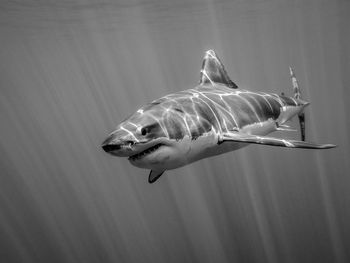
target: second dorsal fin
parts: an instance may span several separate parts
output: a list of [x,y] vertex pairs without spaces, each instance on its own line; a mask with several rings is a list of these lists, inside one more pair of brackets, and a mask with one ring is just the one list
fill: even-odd
[[239,87],[229,78],[229,77],[222,63],[219,59],[216,54],[213,50],[208,50],[205,55],[204,59],[203,60],[202,67],[200,75],[200,83],[201,85],[206,84],[212,84],[214,85],[216,83],[223,84],[235,89]]

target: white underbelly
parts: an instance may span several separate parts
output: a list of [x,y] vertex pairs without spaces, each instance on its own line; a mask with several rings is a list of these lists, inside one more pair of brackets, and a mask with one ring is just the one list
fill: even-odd
[[[218,133],[214,130],[213,130],[195,139],[186,136],[181,140],[175,141],[166,153],[166,158],[161,157],[161,155],[165,154],[165,151],[160,151],[158,161],[151,160],[144,163],[134,164],[139,167],[148,168],[158,170],[171,170],[202,159],[236,150],[249,145],[248,143],[240,143],[229,141],[218,144]],[[251,124],[244,127],[238,131],[231,131],[234,133],[238,132],[241,133],[259,135],[265,135],[276,130],[276,122],[271,119],[264,122]]]

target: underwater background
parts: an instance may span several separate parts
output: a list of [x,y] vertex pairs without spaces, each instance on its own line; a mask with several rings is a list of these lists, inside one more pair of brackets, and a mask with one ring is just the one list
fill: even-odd
[[[159,1],[151,0],[58,0],[2,0],[0,6],[0,260],[5,263],[20,262],[234,262],[350,262],[350,111],[348,103],[350,96],[350,1],[318,0],[252,0],[248,1],[176,0]],[[288,66],[294,67],[304,99],[312,103],[306,110],[306,136],[309,141],[338,144],[338,148],[319,151],[253,145],[240,150],[200,161],[179,169],[168,171],[154,184],[147,184],[148,171],[131,166],[127,159],[109,156],[101,149],[100,144],[116,125],[144,104],[167,94],[193,87],[197,84],[203,56],[207,49],[214,49],[223,62],[230,77],[240,88],[293,95]],[[299,139],[299,132],[275,132],[274,136]],[[300,128],[295,120],[291,125]]]

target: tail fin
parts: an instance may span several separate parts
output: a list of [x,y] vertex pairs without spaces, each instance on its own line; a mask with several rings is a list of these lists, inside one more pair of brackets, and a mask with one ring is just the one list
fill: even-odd
[[[294,94],[294,98],[297,99],[301,99],[301,94],[299,86],[296,78],[292,68],[290,67],[289,66],[292,82]],[[299,122],[300,126],[301,134],[301,140],[304,141],[305,141],[305,115],[303,111],[301,111],[298,115]]]
[[292,68],[290,67],[289,67],[291,79],[292,79],[293,90],[294,92],[294,97],[295,99],[299,99],[301,98],[301,94],[298,83]]

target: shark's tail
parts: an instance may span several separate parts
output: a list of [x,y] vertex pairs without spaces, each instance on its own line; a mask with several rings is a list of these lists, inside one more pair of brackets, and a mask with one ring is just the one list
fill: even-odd
[[[290,67],[289,66],[292,82],[294,94],[294,98],[297,100],[301,99],[301,94],[299,86],[296,78],[292,68]],[[299,122],[300,126],[301,134],[301,140],[304,141],[305,141],[305,114],[302,110],[298,115]]]

